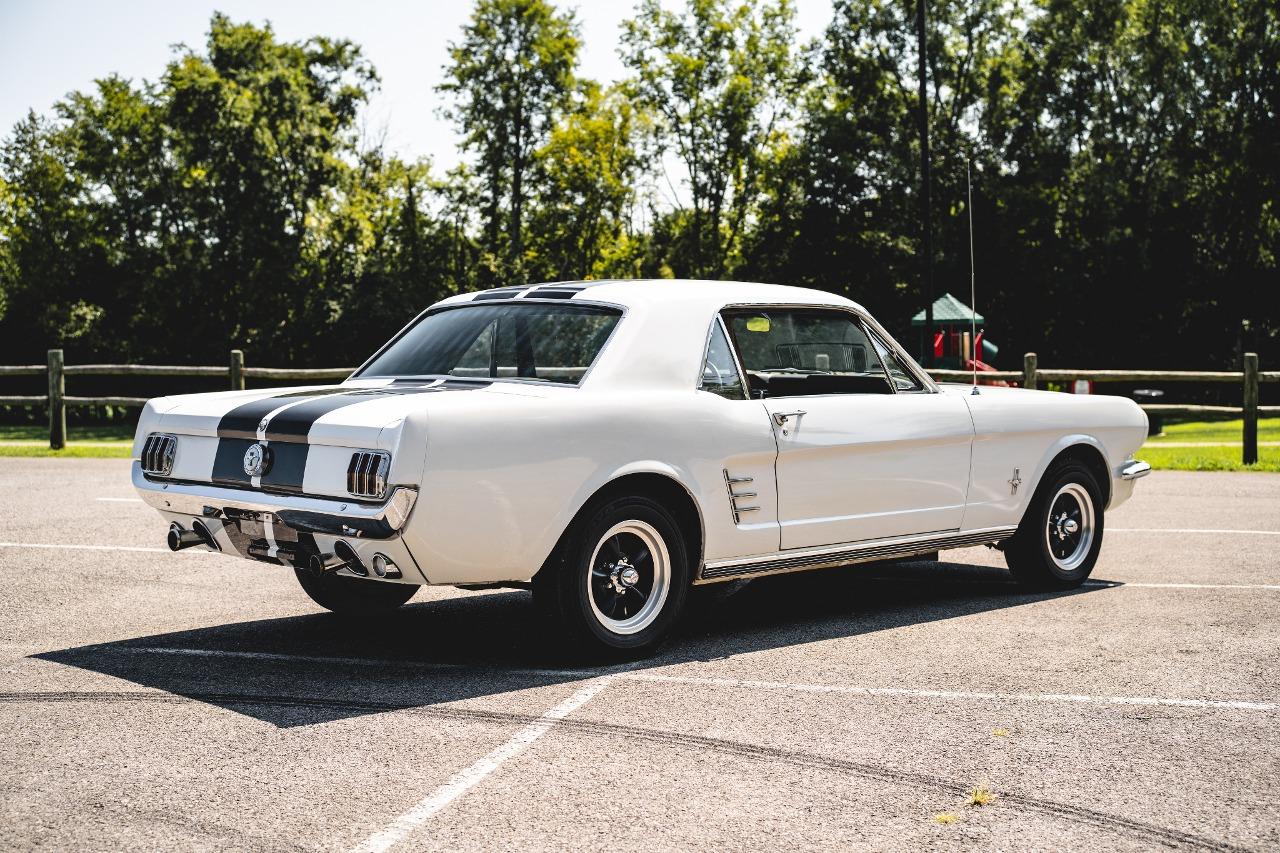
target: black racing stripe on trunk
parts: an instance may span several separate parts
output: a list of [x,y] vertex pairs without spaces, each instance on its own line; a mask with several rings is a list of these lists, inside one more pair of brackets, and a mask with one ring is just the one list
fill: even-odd
[[[309,450],[309,446],[305,444],[282,442],[278,444],[267,442],[272,460],[270,469],[260,478],[261,486],[264,491],[288,494],[302,494],[304,477]],[[255,441],[250,439],[234,438],[220,438],[218,445],[211,479],[215,484],[242,488],[252,485],[252,478],[243,471],[243,458],[246,451]]]
[[370,399],[369,395],[347,389],[347,393],[319,398],[295,405],[281,412],[269,421],[265,435],[269,442],[305,442],[311,426],[322,416],[338,409]]
[[329,389],[313,389],[265,397],[243,404],[232,409],[221,418],[217,431],[218,437],[256,439],[257,429],[263,418],[281,406],[295,399],[310,397],[322,398],[326,396],[345,393],[350,390],[341,386]]
[[319,398],[290,407],[271,419],[265,433],[268,442],[294,443],[306,442],[310,429],[319,418],[345,407],[381,397],[452,390],[474,390],[488,386],[491,382],[448,379],[438,384],[425,384],[422,380],[396,381],[390,386],[352,390],[348,389],[346,393]]
[[290,494],[302,494],[304,478],[309,450],[309,445],[296,443],[268,443],[272,456],[271,468],[260,478],[263,491]]
[[243,461],[244,455],[249,446],[255,443],[253,439],[237,438],[219,438],[211,479],[216,484],[240,487],[251,485],[251,477],[243,471]]

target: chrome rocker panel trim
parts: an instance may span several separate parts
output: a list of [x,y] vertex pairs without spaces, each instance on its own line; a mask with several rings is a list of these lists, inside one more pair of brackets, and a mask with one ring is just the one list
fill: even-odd
[[1125,480],[1134,480],[1144,477],[1150,473],[1152,469],[1149,463],[1138,460],[1134,460],[1126,463],[1120,470],[1119,475],[1120,479]]
[[1017,530],[1016,525],[968,531],[947,531],[867,541],[862,543],[785,551],[768,555],[711,562],[704,565],[696,583],[706,583],[814,569],[834,567],[920,553],[928,553],[942,549],[997,542],[1011,537]]
[[383,503],[372,505],[336,499],[275,495],[213,486],[150,480],[143,472],[139,460],[132,463],[132,483],[145,503],[162,512],[182,514],[195,517],[216,516],[223,514],[227,508],[258,513],[270,513],[281,523],[297,531],[372,539],[389,539],[397,535],[404,526],[417,500],[417,488],[397,486]]

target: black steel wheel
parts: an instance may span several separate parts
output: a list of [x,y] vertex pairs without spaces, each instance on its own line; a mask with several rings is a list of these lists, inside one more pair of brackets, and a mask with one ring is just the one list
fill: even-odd
[[1087,579],[1096,563],[1102,542],[1104,519],[1101,490],[1092,471],[1079,462],[1068,460],[1053,465],[1047,472],[1029,504],[1016,534],[1005,543],[1004,550],[1007,564],[1017,580],[1027,586],[1039,589],[1071,589],[1079,586]]
[[634,657],[651,651],[668,637],[685,605],[690,583],[689,560],[678,523],[666,509],[652,499],[637,496],[614,499],[590,510],[575,525],[557,556],[534,578],[534,595],[543,610],[553,617],[575,648],[591,656]]

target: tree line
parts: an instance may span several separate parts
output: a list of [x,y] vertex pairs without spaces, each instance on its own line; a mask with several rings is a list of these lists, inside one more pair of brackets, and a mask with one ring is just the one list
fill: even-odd
[[[0,362],[40,361],[48,346],[67,347],[70,359],[222,363],[230,346],[242,347],[253,364],[355,364],[425,305],[458,291],[533,281],[609,277],[740,278],[815,287],[856,298],[917,349],[909,318],[923,308],[914,0],[837,0],[826,33],[806,44],[797,39],[791,0],[689,0],[679,9],[641,0],[618,36],[627,77],[607,85],[580,76],[581,31],[573,13],[544,0],[479,0],[452,46],[435,103],[461,134],[462,165],[447,171],[396,156],[365,130],[362,111],[379,78],[355,43],[323,37],[285,43],[268,27],[213,16],[203,48],[179,48],[158,80],[137,83],[111,75],[18,123],[0,146]],[[1234,364],[1241,347],[1262,351],[1264,366],[1280,363],[1280,8],[1271,0],[934,0],[928,4],[926,105],[932,138],[935,287],[966,299],[969,269],[965,166],[971,163],[979,309],[1010,365],[1025,350],[1039,351],[1042,363],[1086,367],[1193,367]]]

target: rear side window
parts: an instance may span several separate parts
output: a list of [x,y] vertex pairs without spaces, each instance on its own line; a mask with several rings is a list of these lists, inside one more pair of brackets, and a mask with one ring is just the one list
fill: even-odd
[[723,314],[736,344],[753,397],[770,397],[852,393],[893,393],[883,366],[872,342],[856,318],[843,312],[817,309],[786,309],[742,310],[734,309]]

